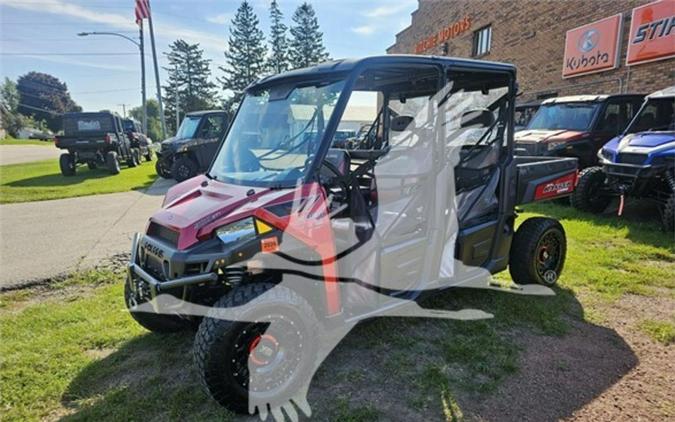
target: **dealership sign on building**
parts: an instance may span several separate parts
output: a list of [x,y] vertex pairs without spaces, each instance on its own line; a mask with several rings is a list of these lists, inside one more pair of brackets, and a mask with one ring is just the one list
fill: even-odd
[[675,57],[675,0],[662,0],[633,9],[626,61],[627,66]]
[[564,78],[577,76],[616,68],[618,65],[622,17],[621,13],[568,31],[566,37],[562,75]]

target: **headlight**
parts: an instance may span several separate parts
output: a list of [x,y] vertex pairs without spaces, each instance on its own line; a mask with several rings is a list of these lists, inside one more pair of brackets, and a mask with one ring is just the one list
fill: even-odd
[[560,141],[556,142],[548,142],[547,145],[547,150],[550,151],[556,149],[561,146],[565,145],[566,142],[564,141]]
[[605,150],[604,148],[599,150],[597,155],[601,162],[602,161],[612,161],[612,155],[611,151]]
[[227,244],[239,241],[249,240],[255,238],[256,234],[255,226],[253,218],[250,217],[221,227],[216,230],[216,235],[223,243]]

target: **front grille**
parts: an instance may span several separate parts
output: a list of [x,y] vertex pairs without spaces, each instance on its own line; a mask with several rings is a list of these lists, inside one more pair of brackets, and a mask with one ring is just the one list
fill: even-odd
[[168,228],[155,223],[151,222],[148,229],[147,234],[153,237],[161,240],[173,246],[177,246],[179,233],[175,231]]
[[608,175],[618,176],[637,177],[637,176],[641,169],[640,168],[624,166],[616,165],[605,165],[605,170]]
[[643,165],[647,158],[647,154],[631,153],[619,153],[617,157],[617,162],[624,164]]

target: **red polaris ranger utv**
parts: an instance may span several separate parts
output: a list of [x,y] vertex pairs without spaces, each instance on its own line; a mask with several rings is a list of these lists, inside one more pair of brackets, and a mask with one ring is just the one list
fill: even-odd
[[[544,289],[555,284],[565,263],[566,243],[563,227],[555,220],[533,217],[514,229],[517,205],[571,194],[576,179],[577,161],[573,158],[541,157],[514,157],[513,126],[517,72],[513,65],[453,58],[393,55],[331,62],[266,78],[250,86],[208,172],[173,187],[167,194],[162,208],[150,220],[146,232],[135,236],[125,292],[126,302],[134,318],[150,331],[167,332],[198,326],[194,351],[199,374],[212,397],[225,407],[238,412],[258,411],[263,418],[291,400],[304,410],[300,397],[309,384],[307,378],[342,336],[357,321],[382,314],[417,299],[422,293],[455,286],[491,288],[489,275],[509,269],[516,284],[510,290]],[[335,136],[366,124],[370,128],[347,142]]]

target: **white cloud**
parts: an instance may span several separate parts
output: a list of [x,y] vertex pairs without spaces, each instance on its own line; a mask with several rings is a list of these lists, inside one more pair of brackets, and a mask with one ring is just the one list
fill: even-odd
[[401,1],[395,5],[389,4],[365,11],[363,14],[364,16],[372,18],[380,18],[395,15],[404,11],[404,10],[413,8],[416,3],[416,0],[407,0],[405,1]]
[[362,35],[370,35],[374,33],[376,29],[375,26],[369,25],[362,25],[364,26],[360,26],[351,28],[351,31],[357,34]]
[[214,16],[210,16],[206,18],[207,21],[216,24],[225,24],[229,23],[232,19],[233,18],[233,14],[229,13],[223,13]]
[[[78,18],[84,21],[109,25],[120,30],[134,31],[138,29],[134,21],[133,5],[130,1],[129,13],[124,15],[120,14],[95,11],[80,5],[61,0],[43,0],[39,2],[25,2],[18,0],[0,0],[0,5],[8,7],[42,13],[48,13],[56,15]],[[194,43],[199,43],[203,48],[223,52],[227,46],[225,39],[208,33],[193,30],[183,27],[158,22],[155,16],[154,23],[156,36],[169,40],[181,38]],[[86,30],[84,24],[82,29]]]

